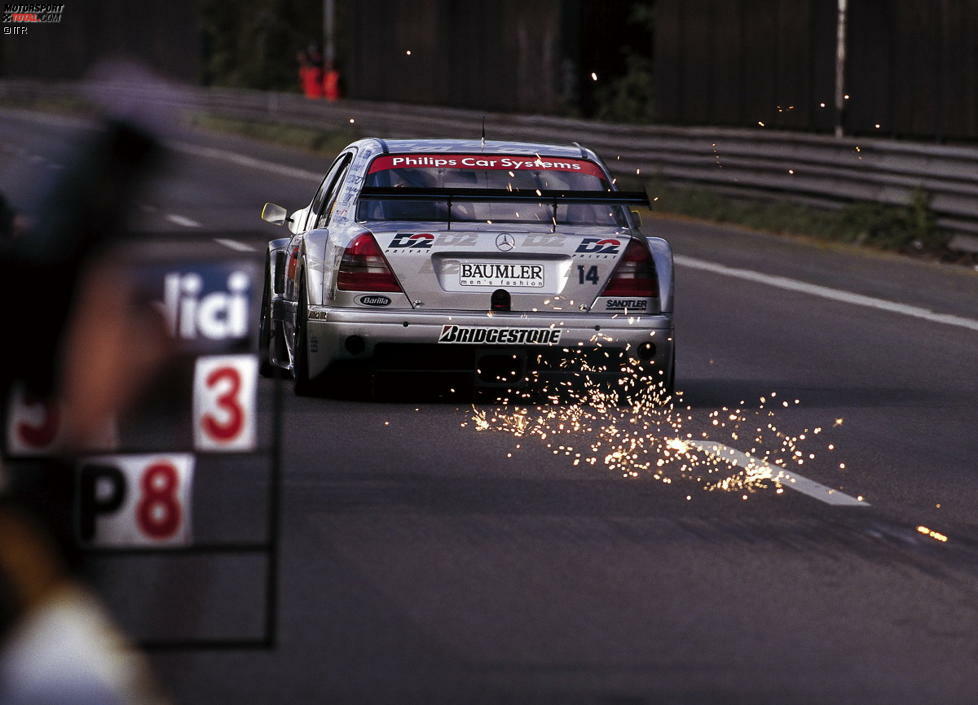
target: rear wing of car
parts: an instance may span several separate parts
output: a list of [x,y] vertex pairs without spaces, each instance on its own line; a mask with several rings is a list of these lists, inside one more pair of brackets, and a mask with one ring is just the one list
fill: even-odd
[[639,206],[651,208],[649,197],[645,192],[576,190],[525,190],[465,188],[365,187],[359,193],[360,200],[447,201],[449,228],[451,223],[452,204],[459,202],[507,202],[546,203],[552,205],[554,213],[554,226],[556,227],[557,206],[573,204],[601,204],[611,206]]

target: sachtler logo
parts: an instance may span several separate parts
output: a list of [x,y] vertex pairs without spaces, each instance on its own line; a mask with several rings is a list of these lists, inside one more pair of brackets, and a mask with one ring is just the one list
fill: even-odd
[[13,24],[44,23],[49,24],[60,23],[64,9],[64,4],[11,3],[5,3],[3,13],[3,24]]

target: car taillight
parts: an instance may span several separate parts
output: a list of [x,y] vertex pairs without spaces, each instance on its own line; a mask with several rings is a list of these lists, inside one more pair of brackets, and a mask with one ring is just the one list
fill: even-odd
[[653,261],[649,250],[642,242],[635,240],[630,240],[625,252],[605,288],[601,296],[608,296],[641,298],[658,297],[658,284]]
[[371,233],[362,233],[354,238],[345,249],[338,271],[337,288],[341,290],[356,291],[368,291],[399,292],[403,290],[375,239]]

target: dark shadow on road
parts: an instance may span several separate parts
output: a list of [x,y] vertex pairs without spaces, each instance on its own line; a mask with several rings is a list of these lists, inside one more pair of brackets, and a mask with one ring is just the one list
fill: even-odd
[[[766,408],[775,408],[783,399],[792,402],[797,398],[803,408],[919,407],[947,408],[951,406],[973,405],[973,397],[963,392],[958,393],[942,389],[916,389],[901,387],[877,387],[802,385],[789,380],[740,379],[699,379],[680,379],[678,386],[684,403],[697,408],[717,408],[725,406],[731,408],[757,409],[761,407],[760,397],[767,398]],[[778,394],[772,406],[771,392]]]

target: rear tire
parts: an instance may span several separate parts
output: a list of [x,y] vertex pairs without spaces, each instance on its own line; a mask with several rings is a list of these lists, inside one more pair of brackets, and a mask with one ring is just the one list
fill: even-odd
[[316,392],[314,380],[310,379],[308,364],[307,311],[307,296],[304,271],[299,280],[297,308],[295,326],[295,334],[293,356],[293,391],[298,396],[310,396]]
[[272,362],[270,353],[272,341],[271,300],[267,263],[266,268],[265,280],[261,302],[258,342],[259,373],[262,377],[269,378],[275,375],[276,367]]

